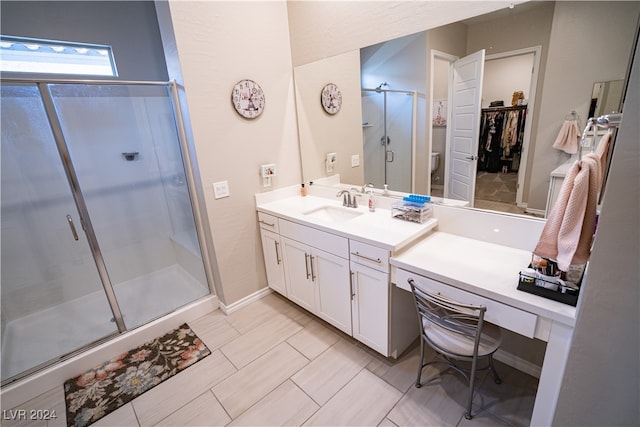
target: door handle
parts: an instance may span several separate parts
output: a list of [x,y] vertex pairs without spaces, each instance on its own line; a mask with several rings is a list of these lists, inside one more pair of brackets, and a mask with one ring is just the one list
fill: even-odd
[[476,160],[480,157],[473,155],[471,156],[464,157],[466,158],[464,159],[471,160]]
[[278,266],[280,263],[281,265],[281,259],[279,253],[279,242],[275,241],[274,240],[276,256]]
[[309,266],[308,262],[309,258],[309,254],[305,253],[305,262],[306,274],[306,278],[309,279],[310,275],[309,270]]
[[387,152],[386,150],[386,161],[389,162],[393,162],[394,160],[394,152],[392,150],[388,150]]
[[354,273],[352,270],[350,273],[350,290],[351,298],[352,302],[355,296],[353,281],[354,281]]
[[66,217],[72,234],[75,241],[78,241],[79,239],[75,226],[72,219],[71,215],[67,214]]

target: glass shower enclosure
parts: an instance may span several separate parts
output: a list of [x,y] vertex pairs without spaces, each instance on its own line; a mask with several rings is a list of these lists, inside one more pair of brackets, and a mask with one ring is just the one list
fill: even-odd
[[385,89],[370,89],[362,88],[362,96],[364,176],[364,183],[373,183],[375,188],[381,188],[386,184],[392,190],[404,192],[413,192],[413,160],[415,143],[414,114],[417,93],[413,92]]
[[163,316],[210,293],[192,195],[189,164],[186,160],[170,83],[56,83],[3,81],[1,88],[1,279],[2,385],[6,384],[94,345]]

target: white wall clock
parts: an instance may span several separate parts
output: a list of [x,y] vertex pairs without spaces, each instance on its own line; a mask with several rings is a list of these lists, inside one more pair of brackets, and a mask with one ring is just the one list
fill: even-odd
[[321,96],[321,102],[324,109],[328,114],[334,115],[340,110],[342,102],[342,95],[340,90],[334,83],[330,83],[325,85],[322,91]]
[[265,105],[265,97],[262,88],[254,81],[248,79],[244,79],[239,81],[234,85],[231,98],[234,107],[238,113],[243,117],[250,119],[256,118],[263,112]]

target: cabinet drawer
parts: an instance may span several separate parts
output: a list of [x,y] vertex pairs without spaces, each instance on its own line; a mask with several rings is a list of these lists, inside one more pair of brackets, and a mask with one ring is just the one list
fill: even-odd
[[484,305],[488,308],[484,317],[487,321],[530,338],[534,337],[537,319],[536,315],[516,308],[481,296],[477,294],[465,291],[461,289],[397,268],[394,281],[397,287],[411,291],[408,279],[413,279],[416,286],[426,291],[437,292],[445,296],[463,303],[478,305]]
[[310,227],[305,226],[281,219],[279,220],[280,234],[285,237],[301,242],[316,248],[345,259],[349,259],[349,244],[348,239]]
[[368,266],[383,272],[388,272],[389,264],[389,251],[378,247],[353,240],[350,240],[350,250],[351,260],[359,264]]
[[278,218],[274,216],[262,212],[258,212],[258,220],[260,228],[278,233],[279,233],[279,229]]

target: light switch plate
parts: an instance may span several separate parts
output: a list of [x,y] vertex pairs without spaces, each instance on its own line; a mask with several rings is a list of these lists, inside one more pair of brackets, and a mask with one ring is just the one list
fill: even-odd
[[360,165],[360,159],[358,154],[355,154],[351,156],[351,165],[352,167],[356,167]]
[[222,181],[213,183],[214,195],[215,199],[218,199],[231,196],[230,195],[228,181],[224,180],[226,181]]

